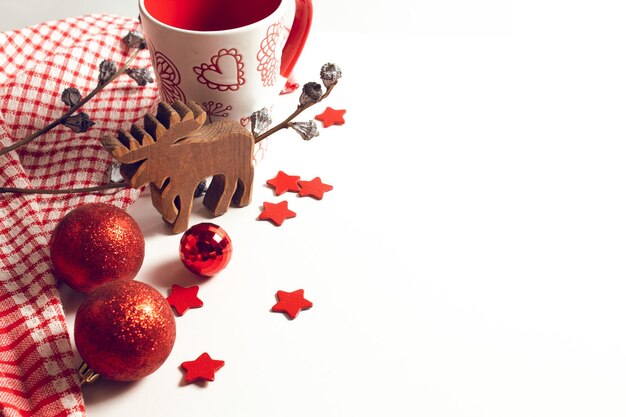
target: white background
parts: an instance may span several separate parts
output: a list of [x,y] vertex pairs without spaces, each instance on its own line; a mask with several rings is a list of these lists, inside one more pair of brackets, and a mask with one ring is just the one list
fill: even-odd
[[[178,337],[171,357],[156,373],[135,384],[98,383],[84,389],[89,416],[370,416],[487,417],[626,416],[626,302],[626,253],[625,34],[623,1],[451,1],[379,2],[318,0],[314,28],[296,73],[302,81],[315,80],[320,65],[331,60],[343,67],[344,78],[325,104],[347,110],[345,126],[322,129],[320,137],[306,144],[290,131],[273,136],[267,156],[257,167],[252,205],[212,220],[228,230],[236,246],[232,261],[225,271],[209,281],[198,281],[177,261],[178,236],[169,236],[145,194],[130,210],[146,235],[147,257],[137,279],[152,284],[165,295],[172,284],[198,285],[205,306],[177,318]],[[136,16],[134,1],[21,1],[0,3],[1,30],[66,16],[99,11]],[[320,201],[288,195],[277,197],[263,184],[279,170],[308,179],[317,176],[336,187]],[[179,364],[205,352],[226,362],[213,383],[183,386]],[[315,306],[292,321],[270,311],[276,291],[302,289]],[[298,215],[279,228],[256,220],[263,201],[277,202],[284,198]],[[63,290],[70,324],[80,300],[73,292]],[[276,108],[289,111],[298,97],[282,96]],[[191,223],[209,220],[199,204]],[[323,110],[324,103],[303,118]]]

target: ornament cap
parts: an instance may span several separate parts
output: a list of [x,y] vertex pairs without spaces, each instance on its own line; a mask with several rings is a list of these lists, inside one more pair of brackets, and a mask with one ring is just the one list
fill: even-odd
[[99,379],[100,375],[92,369],[89,366],[86,362],[82,362],[81,366],[80,366],[78,371],[79,383],[79,387],[86,383],[90,384],[95,382]]

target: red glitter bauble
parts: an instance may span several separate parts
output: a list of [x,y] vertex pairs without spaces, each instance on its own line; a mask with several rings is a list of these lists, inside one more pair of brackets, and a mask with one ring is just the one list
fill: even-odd
[[136,281],[118,281],[102,285],[88,294],[76,313],[74,335],[76,347],[84,362],[92,369],[103,377],[115,381],[136,381],[156,371],[168,357],[173,347],[176,335],[175,319],[170,306],[163,296],[154,288],[144,283]]
[[181,238],[180,247],[180,257],[184,265],[191,271],[199,275],[207,277],[214,276],[225,268],[231,259],[232,253],[232,241],[226,232],[218,225],[211,223],[201,223],[193,226],[186,231]]
[[119,280],[132,280],[138,272],[143,262],[145,244],[143,234],[134,219],[123,210],[113,205],[101,203],[90,203],[79,207],[69,212],[58,224],[53,233],[50,244],[50,253],[54,274],[60,280],[81,293],[88,293],[102,284]]

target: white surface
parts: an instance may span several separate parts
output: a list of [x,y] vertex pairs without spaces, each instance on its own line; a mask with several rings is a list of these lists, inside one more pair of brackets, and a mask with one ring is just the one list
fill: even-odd
[[[425,416],[432,417],[625,416],[626,335],[624,328],[626,282],[625,112],[626,102],[623,8],[619,2],[544,2],[540,4],[505,2],[512,13],[503,30],[478,36],[471,30],[432,35],[352,34],[313,33],[298,70],[301,80],[316,79],[319,65],[332,60],[343,68],[345,77],[327,102],[310,111],[309,118],[326,105],[348,109],[345,126],[321,129],[321,136],[306,144],[290,131],[273,136],[267,157],[257,166],[253,204],[214,220],[229,232],[236,246],[232,261],[224,272],[209,281],[198,281],[177,261],[178,236],[169,236],[145,194],[130,210],[146,234],[147,256],[138,279],[152,284],[166,296],[169,286],[199,284],[204,306],[177,318],[178,337],[171,357],[156,373],[136,384],[123,385],[101,382],[84,390],[90,417],[142,415],[169,416]],[[336,188],[319,201],[288,194],[277,198],[263,184],[280,170],[308,179],[318,175]],[[206,386],[182,385],[181,362],[196,358],[203,350],[227,363]],[[315,306],[292,321],[270,311],[276,291],[302,289]],[[263,201],[277,202],[285,198],[298,216],[279,227],[255,220]],[[467,6],[467,21],[501,19],[498,7],[493,14]],[[449,15],[441,8],[432,13],[431,25],[446,29]],[[70,325],[78,300],[64,290]],[[285,96],[278,107],[288,112],[298,97]],[[207,220],[205,210],[198,204],[191,223]]]

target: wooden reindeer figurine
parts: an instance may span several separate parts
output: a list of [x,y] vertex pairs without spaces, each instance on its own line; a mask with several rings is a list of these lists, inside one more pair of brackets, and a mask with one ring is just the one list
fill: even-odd
[[142,127],[134,123],[130,131],[120,130],[116,136],[108,135],[102,139],[102,143],[112,156],[121,163],[121,174],[132,188],[139,188],[150,182],[152,203],[175,234],[187,230],[195,190],[198,184],[207,177],[213,177],[203,203],[215,217],[225,213],[231,203],[239,207],[248,205],[251,199],[253,179],[253,160],[254,136],[235,121],[223,121],[205,125],[206,112],[194,102],[184,103],[177,101],[170,105],[163,103],[159,104],[156,117],[147,113]]

